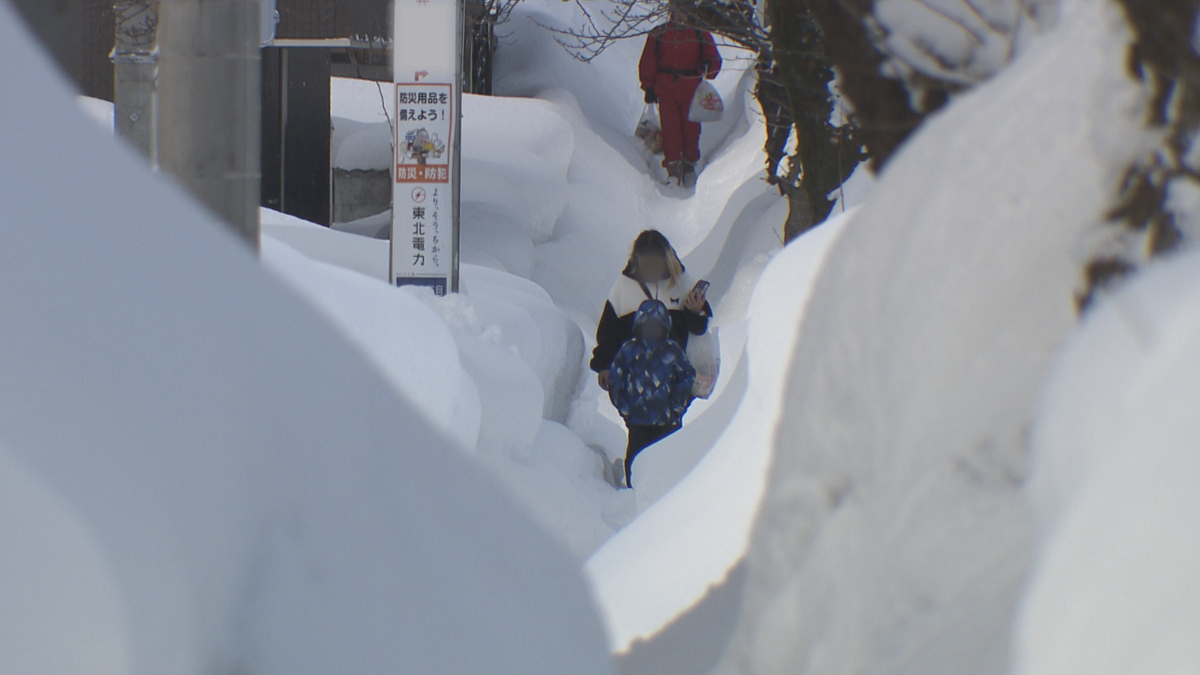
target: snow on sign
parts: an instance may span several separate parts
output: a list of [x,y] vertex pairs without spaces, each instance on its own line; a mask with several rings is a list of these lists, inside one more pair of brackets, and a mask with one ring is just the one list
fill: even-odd
[[438,296],[457,290],[457,184],[458,142],[461,89],[458,83],[458,0],[397,0],[395,7],[395,140],[391,275],[394,284],[431,287]]

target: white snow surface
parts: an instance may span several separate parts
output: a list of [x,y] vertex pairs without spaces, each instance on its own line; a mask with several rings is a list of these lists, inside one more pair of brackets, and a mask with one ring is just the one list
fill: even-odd
[[76,98],[77,103],[87,116],[102,128],[111,132],[114,130],[114,104],[105,100],[79,95]]
[[1031,489],[1042,541],[1016,632],[1014,674],[1025,675],[1068,673],[1161,675],[1200,672],[1200,542],[1200,493],[1195,489],[1200,477],[1200,427],[1195,412],[1200,396],[1200,369],[1194,348],[1200,338],[1200,255],[1191,253],[1156,266],[1114,297],[1105,297],[1056,362],[1033,435],[1035,477]]
[[[331,672],[530,673],[611,673],[600,622],[572,558],[450,441],[435,431],[418,406],[396,394],[379,344],[351,341],[264,270],[242,242],[86,120],[7,4],[0,6],[0,54],[7,96],[0,98],[0,196],[6,204],[0,258],[0,595],[0,671],[16,673],[327,673]],[[398,298],[386,305],[416,318],[431,312]],[[367,297],[356,280],[330,273],[331,282]],[[398,335],[428,340],[436,320]],[[69,199],[45,199],[51,185],[71,185]],[[351,307],[334,319],[367,320]]]
[[1031,44],[1011,67],[925,124],[889,166],[868,200],[838,240],[818,280],[791,368],[766,491],[746,561],[747,577],[737,630],[716,673],[875,673],[930,675],[968,672],[997,675],[1008,671],[1011,625],[1033,550],[1034,528],[1022,485],[1028,473],[1027,439],[1036,411],[1036,397],[1054,354],[1076,325],[1073,295],[1082,264],[1074,255],[1087,231],[1103,223],[1122,171],[1152,140],[1143,129],[1144,93],[1127,75],[1128,31],[1118,8],[1109,2],[1069,2],[1058,30]]

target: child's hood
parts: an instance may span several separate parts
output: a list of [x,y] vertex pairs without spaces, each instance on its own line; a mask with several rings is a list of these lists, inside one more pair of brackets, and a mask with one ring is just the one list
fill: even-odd
[[671,318],[668,309],[664,303],[658,300],[647,299],[640,306],[634,318],[634,333],[640,335],[647,324],[656,324],[660,326],[669,334],[671,323]]

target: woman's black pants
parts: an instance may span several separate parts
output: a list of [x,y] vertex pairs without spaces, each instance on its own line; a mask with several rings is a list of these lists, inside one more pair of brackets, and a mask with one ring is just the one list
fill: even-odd
[[631,470],[634,459],[642,450],[679,430],[682,425],[674,425],[655,426],[645,425],[628,425],[628,441],[625,465],[626,486],[632,488]]

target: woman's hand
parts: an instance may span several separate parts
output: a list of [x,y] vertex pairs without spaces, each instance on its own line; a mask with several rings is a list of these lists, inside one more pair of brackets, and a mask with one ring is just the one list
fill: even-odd
[[609,370],[605,370],[598,373],[598,383],[601,388],[606,391],[609,391],[611,383],[611,375]]
[[702,313],[705,308],[706,302],[706,294],[694,288],[686,297],[684,301],[684,306],[687,310],[697,314]]

